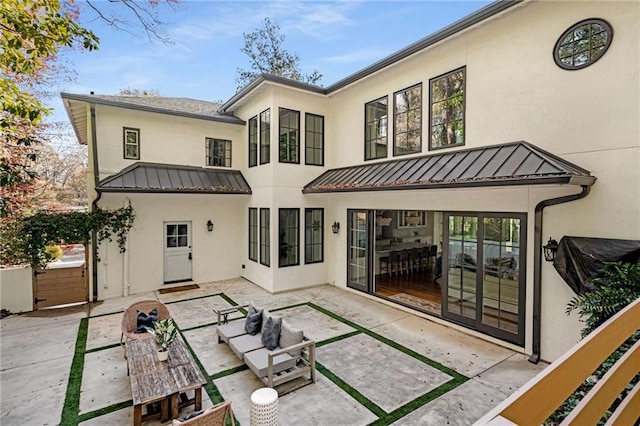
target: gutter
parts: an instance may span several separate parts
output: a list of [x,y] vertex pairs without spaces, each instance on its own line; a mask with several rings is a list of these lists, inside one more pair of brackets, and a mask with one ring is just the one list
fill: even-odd
[[540,361],[541,345],[541,295],[542,290],[541,277],[542,255],[543,211],[546,207],[565,203],[585,198],[590,192],[591,184],[582,185],[582,189],[581,193],[561,197],[544,200],[537,204],[535,208],[534,225],[534,284],[533,307],[533,331],[532,354],[528,361],[535,364]]
[[[97,195],[93,200],[91,206],[91,212],[95,212],[98,208],[98,202],[103,194],[97,190],[99,183],[98,153],[97,148],[97,137],[96,120],[95,103],[90,103],[91,138],[91,144],[93,155],[94,187]],[[98,271],[97,267],[98,259],[98,245],[97,234],[96,230],[91,232],[92,250],[92,270],[93,292],[93,302],[98,301]]]

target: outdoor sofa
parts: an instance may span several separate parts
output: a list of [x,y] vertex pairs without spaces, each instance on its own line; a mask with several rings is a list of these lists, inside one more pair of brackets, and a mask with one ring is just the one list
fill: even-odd
[[[315,341],[306,338],[303,332],[292,327],[286,320],[281,317],[271,315],[267,309],[262,310],[256,309],[252,304],[248,304],[217,311],[217,327],[218,343],[227,343],[231,349],[263,382],[268,387],[275,388],[281,385],[288,384],[277,389],[280,394],[286,393],[305,385],[316,382],[315,349]],[[257,316],[261,316],[258,327],[253,334],[248,331],[247,324],[251,317],[255,320]],[[228,321],[228,316],[233,313],[248,309],[248,315],[244,318]],[[273,329],[266,324],[278,323],[280,330],[277,337],[273,335]],[[265,345],[265,341],[271,343],[271,349]],[[263,333],[270,333],[269,339]],[[273,345],[277,340],[277,346]]]

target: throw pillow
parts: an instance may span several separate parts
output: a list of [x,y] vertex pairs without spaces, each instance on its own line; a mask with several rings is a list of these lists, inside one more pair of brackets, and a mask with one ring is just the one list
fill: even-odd
[[258,310],[253,304],[250,304],[247,316],[245,322],[245,331],[251,335],[255,335],[261,331],[263,320],[262,315],[264,314],[262,309]]
[[[280,335],[279,346],[282,348],[286,348],[293,345],[298,344],[303,342],[303,331],[295,328],[289,325],[289,323],[283,320],[282,323]],[[298,358],[301,357],[302,349],[299,349],[288,352],[291,356]]]
[[267,320],[263,325],[262,332],[261,341],[268,350],[275,350],[278,346],[279,341],[280,337],[281,325],[281,319],[275,318],[273,316],[269,316]]
[[142,333],[154,330],[154,325],[158,320],[158,313],[157,308],[155,308],[149,312],[149,314],[139,311],[137,311],[137,320],[136,333]]

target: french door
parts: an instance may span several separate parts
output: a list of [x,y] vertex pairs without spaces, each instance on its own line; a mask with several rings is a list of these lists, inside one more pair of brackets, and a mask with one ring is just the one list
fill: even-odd
[[443,272],[444,279],[443,294],[443,316],[488,334],[520,345],[524,344],[526,231],[526,214],[467,213],[446,213],[444,217]]
[[370,274],[372,270],[371,234],[372,218],[372,211],[364,210],[348,210],[347,237],[348,254],[347,257],[347,286],[359,290],[366,292],[370,292]]
[[191,222],[164,222],[164,283],[170,283],[184,281],[192,280],[192,261],[191,238]]

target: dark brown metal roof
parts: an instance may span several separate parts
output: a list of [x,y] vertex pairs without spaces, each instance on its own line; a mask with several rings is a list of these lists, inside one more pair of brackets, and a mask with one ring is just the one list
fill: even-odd
[[521,142],[438,153],[421,156],[328,170],[303,188],[303,193],[313,193],[384,190],[453,188],[487,186],[552,184],[592,185],[596,179],[586,170],[526,142]]
[[97,191],[102,192],[150,193],[196,193],[219,194],[251,194],[251,189],[240,171],[236,170],[206,168],[138,162],[124,169],[120,172],[103,180],[98,186]]

